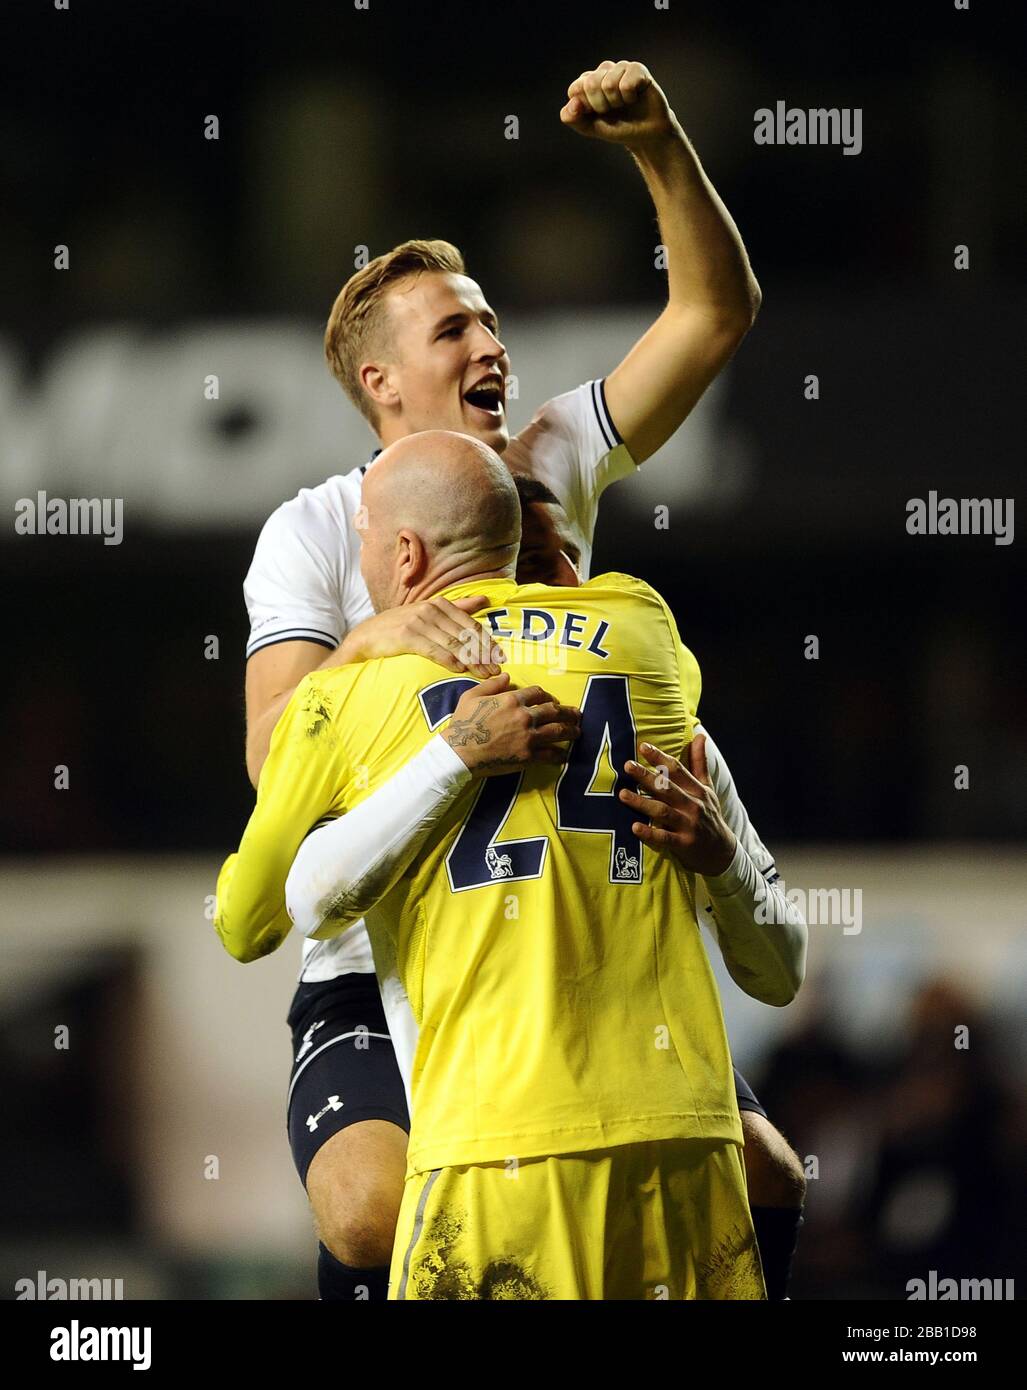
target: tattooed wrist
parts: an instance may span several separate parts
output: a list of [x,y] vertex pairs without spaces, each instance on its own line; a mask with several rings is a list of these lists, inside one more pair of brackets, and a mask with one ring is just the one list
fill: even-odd
[[498,756],[485,761],[476,761],[473,768],[474,772],[487,773],[501,768],[518,767],[523,766],[523,760],[515,755],[511,755],[503,757]]

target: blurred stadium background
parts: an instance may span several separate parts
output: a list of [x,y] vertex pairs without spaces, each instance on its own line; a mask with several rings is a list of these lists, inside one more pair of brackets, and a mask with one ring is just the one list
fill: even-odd
[[[1023,545],[906,535],[906,500],[927,495],[1015,497],[1023,463],[1022,83],[1016,84],[1014,22],[939,6],[614,4],[402,5],[182,3],[10,7],[20,23],[0,50],[0,133],[11,193],[0,212],[0,468],[8,524],[0,533],[0,575],[15,648],[0,694],[4,749],[0,1074],[7,1120],[0,1149],[0,1290],[26,1275],[122,1277],[127,1297],[314,1297],[313,1237],[284,1132],[288,1007],[299,947],[243,970],[223,954],[205,914],[217,867],[244,824],[252,797],[243,768],[243,578],[261,521],[287,495],[365,460],[373,442],[322,365],[321,325],[361,246],[373,255],[414,234],[453,239],[501,316],[518,383],[515,426],[543,399],[609,369],[657,310],[662,288],[651,208],[627,156],[563,132],[556,117],[568,81],[607,55],[649,62],[744,234],[765,298],[755,331],[680,434],[632,481],[606,496],[594,569],[634,570],[663,589],[704,669],[704,714],[790,887],[862,891],[862,930],[812,925],[809,984],[787,1012],[758,1006],[724,980],[724,1003],[736,1058],[801,1156],[816,1159],[792,1292],[796,1298],[904,1298],[907,1279],[939,1276],[1024,1279],[1027,827]],[[753,111],[776,102],[863,108],[863,151],[753,145]],[[14,535],[14,501],[37,494],[124,498],[125,540]],[[70,272],[52,270],[55,244],[70,246]],[[970,247],[970,270],[952,268],[958,243]],[[820,400],[803,398],[807,374],[819,375]],[[670,507],[669,530],[653,528],[656,505]],[[202,138],[207,115],[219,116],[219,140]],[[955,765],[968,765],[969,789],[954,790]],[[69,789],[54,790],[55,765],[69,767]],[[215,372],[221,398],[204,399],[204,378]]]

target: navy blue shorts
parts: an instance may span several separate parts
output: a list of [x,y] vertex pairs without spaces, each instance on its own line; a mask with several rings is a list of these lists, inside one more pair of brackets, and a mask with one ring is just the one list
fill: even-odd
[[[409,1118],[403,1084],[388,1031],[375,975],[350,973],[325,982],[299,984],[287,1019],[293,1035],[293,1064],[287,1108],[287,1127],[295,1165],[304,1186],[311,1160],[325,1142],[350,1124],[373,1119],[390,1121],[409,1133]],[[737,1068],[734,1072],[738,1108],[766,1116],[766,1112]]]
[[312,1159],[325,1142],[348,1125],[372,1119],[388,1120],[409,1132],[409,1120],[404,1087],[388,1032],[376,978],[373,974],[350,973],[325,982],[299,984],[287,1020],[293,1036],[293,1063],[287,1107],[287,1123],[290,1145],[297,1170],[304,1186]]
[[734,1067],[734,1074],[737,1102],[738,1107],[740,1111],[747,1110],[759,1114],[764,1118],[768,1118],[766,1111],[757,1098],[749,1085],[738,1069]]

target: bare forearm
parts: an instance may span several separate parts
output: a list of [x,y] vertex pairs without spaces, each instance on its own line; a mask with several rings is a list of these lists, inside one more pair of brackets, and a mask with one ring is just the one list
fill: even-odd
[[257,718],[248,721],[246,737],[246,763],[248,776],[253,788],[257,787],[261,771],[269,751],[272,733],[279,718],[292,695],[292,689],[277,697],[265,707]]
[[696,152],[676,119],[671,133],[631,151],[653,200],[666,253],[669,305],[676,308],[704,311],[715,317],[750,325],[759,308],[761,293],[736,224],[703,169]]
[[253,788],[257,787],[261,770],[269,752],[271,738],[278,720],[289,702],[297,686],[309,671],[334,668],[357,658],[344,654],[344,642],[321,662],[298,675],[295,683],[272,697],[263,707],[257,716],[248,720],[246,738],[246,763],[248,776]]
[[670,438],[745,337],[758,309],[761,295],[737,227],[706,175],[664,93],[644,63],[606,60],[571,83],[559,119],[581,134],[622,145],[634,156],[656,208],[669,276],[669,299],[660,316],[605,379],[607,408],[635,464],[644,462]]
[[312,671],[331,669],[379,657],[408,653],[421,655],[456,673],[468,672],[482,680],[499,675],[504,652],[470,615],[486,605],[486,595],[471,595],[452,602],[440,596],[396,608],[367,619],[350,630],[340,645],[324,656],[322,649],[309,642],[286,643],[268,648],[271,664],[256,670],[253,664],[266,658],[263,652],[252,658],[247,673],[247,769],[252,783],[256,787],[276,723],[300,681]]

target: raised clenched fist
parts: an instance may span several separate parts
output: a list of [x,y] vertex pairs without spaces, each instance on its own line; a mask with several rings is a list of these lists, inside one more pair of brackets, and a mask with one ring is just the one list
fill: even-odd
[[639,149],[664,139],[675,131],[676,121],[665,96],[646,66],[638,62],[605,60],[594,69],[582,73],[568,88],[568,99],[560,112],[561,121],[580,134]]

